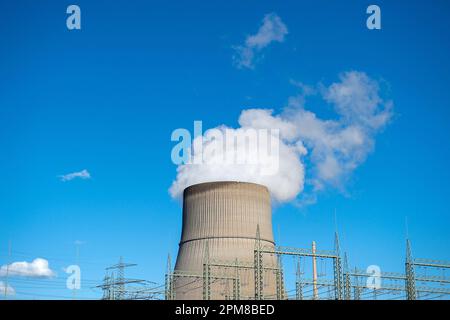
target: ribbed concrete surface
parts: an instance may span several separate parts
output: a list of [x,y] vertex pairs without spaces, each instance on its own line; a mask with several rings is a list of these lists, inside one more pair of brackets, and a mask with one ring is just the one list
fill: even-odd
[[[266,187],[257,184],[236,182],[213,182],[194,185],[185,189],[183,203],[183,226],[181,240],[175,270],[201,274],[203,270],[203,262],[205,254],[206,243],[208,243],[210,259],[217,259],[232,262],[236,259],[241,262],[253,263],[257,224],[260,229],[261,245],[266,246],[274,246],[271,217],[271,206],[269,193]],[[175,299],[202,299],[202,281],[188,278],[177,278],[174,284]],[[233,282],[225,280],[214,280],[211,286],[211,299],[224,299],[228,295],[232,295]],[[241,297],[246,298],[254,297],[254,274],[252,269],[240,271],[241,285]],[[269,296],[275,296],[275,275],[268,271],[265,275],[264,295]],[[233,276],[235,271],[212,267],[211,273],[226,276]],[[275,257],[264,254],[264,265],[275,267],[277,263]]]

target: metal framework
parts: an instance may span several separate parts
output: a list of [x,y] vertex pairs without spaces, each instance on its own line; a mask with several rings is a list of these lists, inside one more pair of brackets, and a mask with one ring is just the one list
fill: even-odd
[[343,275],[344,285],[344,299],[347,300],[351,300],[351,284],[350,273],[349,269],[348,262],[347,254],[345,252],[344,257],[344,271]]
[[411,244],[409,238],[406,241],[406,260],[405,264],[406,278],[405,286],[408,300],[415,300],[417,297],[417,293],[424,292],[439,293],[446,294],[450,294],[449,290],[443,289],[423,287],[419,288],[415,286],[417,281],[424,282],[437,282],[442,284],[446,284],[450,283],[450,279],[443,277],[433,276],[415,277],[415,267],[434,268],[446,269],[450,269],[450,262],[447,261],[418,258],[414,259],[412,255]]
[[254,278],[255,288],[255,300],[262,300],[263,298],[264,279],[263,276],[263,260],[260,233],[259,225],[257,225],[256,237],[254,255],[254,267],[255,269],[254,274],[255,280]]
[[[276,247],[262,246],[258,225],[256,236],[253,263],[240,261],[223,261],[210,258],[208,246],[206,244],[203,265],[203,272],[199,274],[178,271],[171,273],[170,256],[168,259],[165,290],[166,299],[174,299],[174,279],[178,277],[188,277],[201,279],[203,289],[203,300],[211,299],[211,285],[213,281],[220,280],[232,281],[233,286],[231,298],[237,300],[244,298],[253,298],[257,300],[268,299],[263,292],[265,271],[274,272],[276,279],[276,299],[287,299],[284,287],[284,278],[282,260],[283,254],[298,257],[296,269],[295,288],[295,299],[300,300],[305,299],[304,290],[306,286],[317,286],[330,288],[328,292],[334,292],[334,299],[357,300],[370,298],[375,299],[382,295],[399,295],[395,299],[405,296],[409,301],[431,295],[450,295],[450,288],[444,286],[450,284],[450,277],[425,274],[416,274],[415,268],[419,267],[424,268],[450,269],[450,262],[439,260],[421,259],[412,257],[410,240],[406,241],[405,273],[381,272],[376,275],[384,281],[380,287],[373,288],[366,284],[368,278],[374,275],[358,268],[350,268],[347,254],[344,253],[343,266],[341,262],[338,233],[335,233],[335,245],[334,250],[330,251],[277,246]],[[302,277],[301,266],[301,259],[308,258],[333,259],[333,279],[306,279]],[[253,297],[242,297],[241,290],[241,270],[254,270],[255,289]],[[277,257],[277,266],[264,265],[264,254],[272,255]],[[114,277],[105,278],[106,283],[117,283]],[[219,275],[218,270],[229,270],[225,275]],[[117,295],[117,292],[109,292],[106,297]],[[433,283],[441,285],[441,287],[432,286]],[[227,297],[229,292],[227,281]]]
[[411,247],[409,239],[407,239],[406,244],[406,255],[405,270],[406,278],[405,287],[408,301],[409,300],[415,300],[416,298],[415,278],[413,260],[411,251]]
[[[421,258],[414,259],[412,256],[411,243],[407,238],[406,245],[405,274],[392,272],[380,272],[377,276],[381,279],[402,281],[404,285],[389,285],[384,284],[378,288],[372,290],[376,298],[377,292],[392,293],[392,292],[405,293],[407,300],[416,300],[421,293],[432,294],[450,295],[450,288],[439,288],[426,285],[417,286],[416,282],[427,283],[438,283],[442,285],[450,284],[450,278],[442,276],[428,275],[416,275],[415,267],[450,269],[450,262],[440,260],[420,259]],[[360,281],[373,275],[355,268],[353,272],[348,272],[348,262],[344,260],[344,282],[345,280],[344,290],[346,298],[350,296],[351,287],[354,289],[354,299],[358,301],[361,297],[361,292],[369,287],[360,283]],[[351,279],[353,279],[353,285]]]
[[296,300],[303,300],[303,283],[301,275],[302,274],[301,271],[300,257],[298,257],[296,275]]
[[[166,291],[168,291],[168,296],[175,300],[174,292],[173,294],[174,289],[174,285],[175,279],[180,278],[188,278],[201,279],[203,288],[203,299],[206,300],[211,297],[211,292],[207,289],[210,288],[211,282],[215,280],[230,280],[236,283],[237,279],[235,277],[227,276],[221,276],[209,274],[207,278],[205,277],[204,273],[200,274],[185,272],[180,271],[176,271],[169,274],[170,281],[171,283],[166,287]],[[209,286],[205,284],[209,282]]]
[[174,299],[173,292],[174,294],[173,285],[173,277],[171,273],[171,258],[169,253],[167,263],[167,269],[165,277],[165,300],[172,300]]
[[[124,263],[121,256],[118,263],[105,269],[107,272],[103,280],[103,283],[95,287],[103,290],[102,300],[144,300],[153,299],[161,293],[157,290],[154,289],[157,288],[156,283],[138,279],[131,279],[125,278],[125,269],[128,267],[136,266],[136,264]],[[132,287],[133,283],[135,285],[140,285],[137,287]],[[168,270],[170,267],[170,262],[168,262]],[[116,271],[117,275],[113,272]]]
[[[335,299],[342,300],[342,272],[339,242],[338,234],[336,232],[335,237],[335,251],[325,251],[323,250],[319,251],[315,250],[314,252],[310,249],[295,248],[278,246],[273,249],[266,247],[257,246],[255,250],[255,256],[261,257],[258,259],[255,258],[255,262],[259,261],[259,265],[255,268],[257,277],[255,280],[255,284],[263,284],[264,279],[261,271],[262,258],[262,254],[273,254],[279,256],[284,255],[288,255],[302,257],[312,257],[328,259],[333,259],[333,268],[334,276],[333,281],[334,287]],[[263,286],[255,287],[255,299],[259,298],[262,299],[262,294],[258,289]],[[300,292],[296,295],[301,296]],[[298,287],[301,288],[300,282]]]

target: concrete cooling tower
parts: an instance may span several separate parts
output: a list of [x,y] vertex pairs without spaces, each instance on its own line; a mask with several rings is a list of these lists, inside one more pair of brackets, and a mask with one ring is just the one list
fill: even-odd
[[[174,273],[187,276],[175,276],[173,280],[174,299],[201,299],[205,297],[204,281],[205,277],[201,278],[194,275],[205,275],[204,264],[206,260],[211,264],[208,273],[210,284],[209,299],[231,299],[236,298],[236,286],[238,285],[239,299],[255,299],[255,285],[254,250],[257,243],[264,247],[274,249],[270,196],[267,188],[259,184],[236,182],[213,182],[194,185],[185,189],[183,197],[183,214],[182,233]],[[264,279],[262,292],[267,299],[276,299],[276,279],[277,259],[273,254],[267,253],[262,256]],[[257,242],[257,229],[259,225],[259,242]],[[238,268],[231,267],[232,264],[243,266]]]

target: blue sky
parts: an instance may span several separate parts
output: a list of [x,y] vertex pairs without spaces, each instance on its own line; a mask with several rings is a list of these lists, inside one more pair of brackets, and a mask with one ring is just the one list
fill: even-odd
[[[0,13],[0,140],[2,177],[0,181],[0,263],[46,258],[58,276],[54,281],[56,287],[40,290],[36,282],[19,279],[12,283],[16,292],[15,298],[70,297],[72,292],[58,287],[65,279],[63,268],[75,262],[75,241],[81,241],[79,262],[86,284],[79,297],[99,297],[100,292],[89,288],[103,277],[105,267],[116,262],[121,254],[127,261],[139,264],[130,276],[163,283],[167,253],[176,256],[181,224],[181,207],[167,192],[176,174],[176,167],[171,161],[171,132],[178,127],[193,130],[193,120],[202,120],[205,128],[226,124],[235,128],[241,110],[251,107],[281,110],[297,91],[291,80],[311,84],[336,82],[341,72],[358,70],[383,83],[384,95],[394,102],[394,114],[389,124],[375,138],[376,146],[365,162],[353,172],[343,192],[330,187],[319,194],[316,204],[301,208],[289,203],[274,207],[274,229],[277,243],[307,248],[314,239],[324,250],[332,247],[335,208],[343,250],[348,252],[351,265],[363,268],[373,263],[388,271],[403,271],[405,244],[405,219],[406,215],[415,257],[450,259],[448,198],[450,117],[449,6],[448,1],[376,1],[382,12],[382,29],[370,31],[365,26],[367,6],[372,2],[355,1],[77,1],[82,13],[82,30],[69,31],[65,25],[67,1],[20,1],[2,2]],[[272,11],[280,17],[289,31],[282,43],[273,43],[263,50],[253,69],[238,68],[233,64],[234,46],[242,44],[248,35],[256,33],[264,16]],[[57,176],[82,170],[90,171],[91,179],[62,182]],[[309,109],[326,118],[331,111],[313,100]],[[12,242],[12,256],[8,258],[8,241]]]

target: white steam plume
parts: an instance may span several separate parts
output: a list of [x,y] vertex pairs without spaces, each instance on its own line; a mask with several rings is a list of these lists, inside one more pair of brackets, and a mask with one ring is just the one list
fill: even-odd
[[[211,161],[201,164],[183,164],[178,166],[176,179],[170,188],[170,194],[175,198],[181,196],[184,188],[197,183],[227,180],[258,183],[267,186],[274,200],[278,202],[286,202],[294,199],[303,191],[305,182],[311,185],[313,192],[321,190],[328,186],[340,188],[352,171],[362,163],[373,149],[375,136],[388,122],[392,115],[392,102],[383,100],[379,94],[379,84],[362,72],[352,71],[340,74],[340,81],[327,87],[318,86],[318,90],[300,84],[302,91],[298,96],[289,98],[288,104],[282,113],[274,114],[273,110],[263,109],[251,109],[243,110],[239,118],[240,128],[232,129],[236,135],[245,134],[245,129],[279,129],[279,171],[272,175],[258,175],[258,165],[227,164]],[[324,100],[333,105],[336,115],[335,119],[321,119],[314,113],[305,109],[304,102],[306,96],[319,92]],[[206,131],[202,142],[204,146],[211,142],[210,131]],[[211,157],[222,157],[224,154],[203,154],[203,160],[211,160]],[[226,127],[221,126],[213,130],[225,131]],[[237,149],[237,153],[248,151]]]

